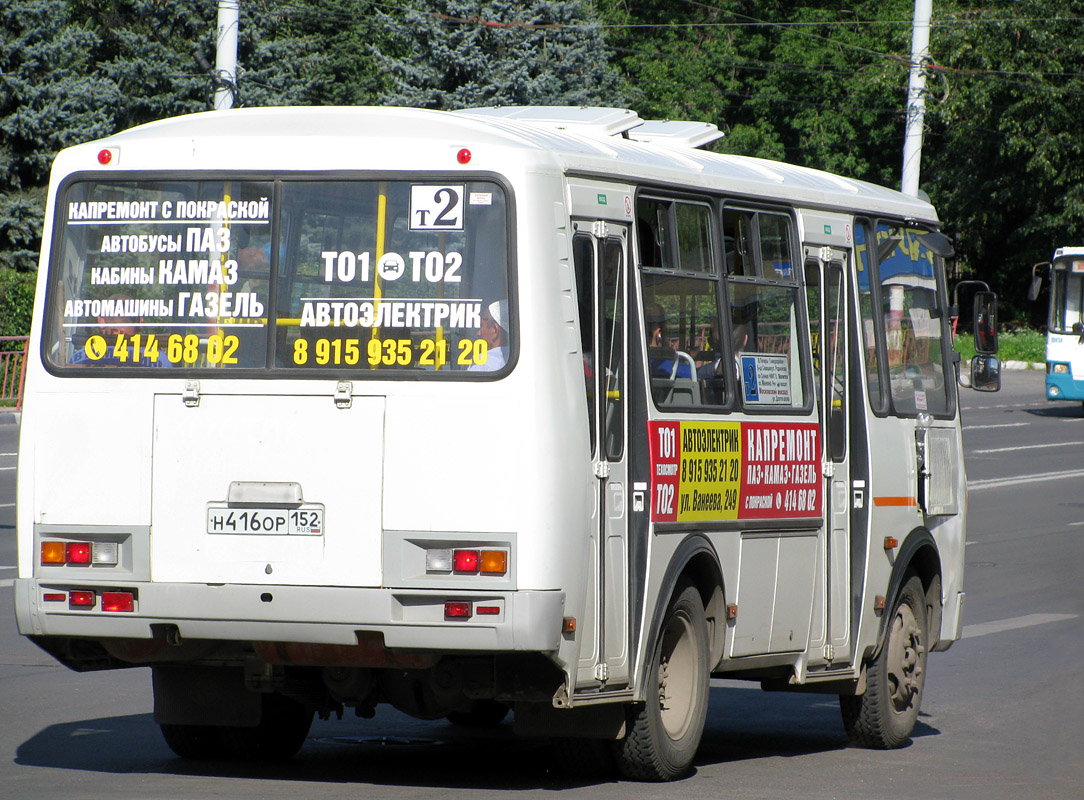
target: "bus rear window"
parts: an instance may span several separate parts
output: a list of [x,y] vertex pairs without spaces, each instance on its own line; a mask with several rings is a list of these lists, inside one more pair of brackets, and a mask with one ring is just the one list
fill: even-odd
[[50,324],[43,345],[48,365],[58,370],[123,370],[125,374],[164,375],[163,369],[288,371],[294,373],[496,372],[507,364],[512,332],[508,299],[507,213],[504,190],[492,182],[376,181],[164,181],[72,182],[62,194],[50,286]]

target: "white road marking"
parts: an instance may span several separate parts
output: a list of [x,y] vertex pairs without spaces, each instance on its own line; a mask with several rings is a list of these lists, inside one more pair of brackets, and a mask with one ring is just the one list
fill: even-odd
[[13,587],[14,579],[0,579],[0,588],[6,588]]
[[1066,614],[1048,613],[1046,614],[1033,614],[1012,618],[964,626],[962,638],[974,638],[980,636],[1012,630],[1079,618],[1077,614]]
[[997,488],[1039,482],[1084,477],[1084,470],[1071,470],[1059,472],[1044,473],[1033,475],[1008,478],[1001,478],[969,481],[967,487],[969,491],[973,491],[991,488]]
[[970,430],[991,429],[1026,426],[1031,423],[1021,422],[1019,423],[991,424],[992,425],[968,425],[962,426],[962,430]]
[[1073,447],[1079,447],[1080,442],[1058,442],[1056,443],[1040,444],[1019,446],[988,449],[971,451],[974,454],[991,454],[1033,449],[1037,449],[1068,446]]

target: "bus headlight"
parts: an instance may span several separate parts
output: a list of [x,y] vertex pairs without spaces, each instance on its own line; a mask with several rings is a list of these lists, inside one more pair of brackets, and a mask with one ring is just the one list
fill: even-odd
[[1050,372],[1053,374],[1068,374],[1070,370],[1069,369],[1069,364],[1065,363],[1051,363],[1050,368]]

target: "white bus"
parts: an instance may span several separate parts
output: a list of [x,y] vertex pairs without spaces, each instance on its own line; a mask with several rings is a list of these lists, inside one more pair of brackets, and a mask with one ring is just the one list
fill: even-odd
[[689,771],[705,724],[711,676],[839,695],[844,727],[859,744],[884,748],[906,743],[919,711],[928,652],[947,648],[961,634],[966,494],[944,260],[950,253],[930,204],[886,189],[800,167],[697,150],[719,134],[711,124],[645,121],[626,109],[514,108],[445,112],[389,108],[278,108],[207,113],[161,121],[61,152],[52,171],[18,462],[18,629],[74,671],[150,666],[156,723],[181,757],[289,758],[304,743],[312,718],[388,704],[421,718],[495,724],[511,709],[517,734],[553,738],[559,759],[616,765],[629,778],[667,781]]
[[1061,247],[1056,250],[1051,261],[1035,265],[1032,270],[1032,286],[1028,296],[1033,300],[1037,298],[1042,278],[1040,268],[1047,268],[1050,280],[1050,293],[1048,310],[1046,352],[1046,395],[1048,400],[1084,402],[1084,247]]

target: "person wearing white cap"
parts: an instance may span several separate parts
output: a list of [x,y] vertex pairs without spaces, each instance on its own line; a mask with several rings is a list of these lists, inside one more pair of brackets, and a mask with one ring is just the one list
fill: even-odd
[[508,320],[507,301],[493,301],[483,312],[478,335],[488,343],[488,353],[486,363],[476,364],[469,366],[469,371],[494,371],[503,367],[507,360],[507,336],[505,327]]

